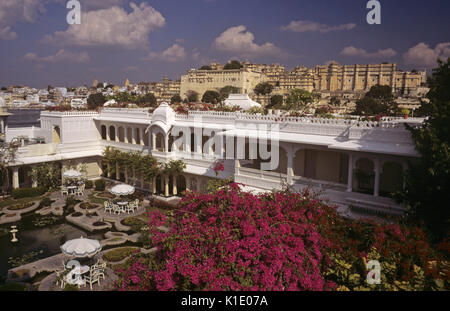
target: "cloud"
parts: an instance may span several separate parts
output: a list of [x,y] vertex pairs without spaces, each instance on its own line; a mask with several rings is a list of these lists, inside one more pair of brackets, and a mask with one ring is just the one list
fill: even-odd
[[350,47],[345,47],[341,52],[340,54],[344,56],[358,57],[367,58],[391,58],[397,55],[397,52],[391,48],[379,50],[376,52],[370,53],[368,52],[364,49],[360,48],[356,48],[352,46],[348,46]]
[[437,59],[440,58],[443,60],[447,60],[448,57],[450,57],[450,42],[441,43],[437,44],[434,49],[430,48],[428,44],[422,42],[411,48],[403,55],[403,59],[406,64],[411,65],[429,67],[434,67],[437,63]]
[[70,25],[66,31],[59,31],[51,35],[45,36],[43,42],[58,45],[97,46],[116,46],[127,49],[136,49],[149,47],[148,35],[153,31],[164,26],[166,22],[164,17],[152,7],[145,3],[141,3],[139,6],[132,2],[129,4],[133,11],[129,13],[122,8],[115,6],[110,8],[87,12],[82,14],[81,19],[81,25]]
[[221,52],[229,53],[241,57],[247,57],[269,55],[274,56],[283,54],[282,50],[273,44],[269,42],[259,45],[254,42],[254,34],[247,30],[246,26],[241,25],[239,26],[231,27],[224,31],[220,36],[216,38],[213,44],[213,48]]
[[19,22],[24,22],[31,23],[35,22],[40,13],[45,13],[45,8],[41,1],[37,0],[0,0],[0,40],[12,40],[17,38],[17,33],[12,30],[12,26]]
[[121,6],[128,0],[78,0],[80,3],[82,12],[83,11],[89,11],[94,10],[105,9],[110,8],[114,6]]
[[178,62],[184,60],[186,57],[186,53],[184,48],[177,43],[176,43],[164,51],[159,53],[154,52],[150,52],[148,56],[143,59],[145,60],[157,60],[167,62]]
[[351,30],[355,28],[357,24],[351,23],[334,26],[330,26],[325,24],[321,24],[316,22],[303,20],[297,21],[292,21],[286,26],[280,28],[285,31],[300,32],[315,32],[326,33],[334,31]]
[[72,52],[61,49],[55,55],[43,56],[39,56],[35,53],[27,53],[24,57],[25,60],[41,63],[52,63],[65,62],[82,63],[86,63],[90,61],[90,58],[87,52]]

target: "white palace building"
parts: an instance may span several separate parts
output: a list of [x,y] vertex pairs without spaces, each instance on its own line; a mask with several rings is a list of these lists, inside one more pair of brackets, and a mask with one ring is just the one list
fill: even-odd
[[[219,173],[219,178],[230,178],[245,185],[247,189],[257,191],[268,191],[281,188],[285,182],[298,190],[307,187],[320,191],[322,197],[342,208],[353,207],[368,210],[398,214],[404,212],[404,206],[396,203],[390,194],[404,187],[404,174],[408,161],[419,156],[410,135],[403,122],[414,123],[419,127],[423,119],[395,119],[373,122],[342,119],[325,119],[310,117],[284,117],[277,114],[255,115],[238,112],[229,113],[223,112],[191,111],[187,114],[176,114],[168,104],[162,103],[152,114],[146,109],[103,108],[100,112],[82,111],[56,112],[42,111],[40,119],[40,127],[8,129],[6,133],[6,141],[19,136],[27,136],[29,140],[40,138],[43,144],[24,144],[19,148],[17,161],[11,164],[13,188],[33,186],[27,174],[30,167],[47,162],[58,162],[63,168],[81,163],[86,164],[87,178],[92,179],[100,178],[105,170],[101,160],[105,147],[110,146],[125,151],[140,151],[144,154],[151,154],[161,162],[182,159],[188,165],[181,176],[159,176],[149,183],[143,180],[137,172],[123,172],[122,168],[117,168],[120,173],[104,177],[133,184],[139,189],[165,196],[177,195],[186,189],[199,191],[204,190],[209,179],[215,178],[214,166],[217,161],[223,161],[224,171]],[[279,160],[276,167],[269,171],[261,169],[262,158],[249,160],[248,145],[254,145],[257,129],[263,126],[277,129],[276,136],[279,147]],[[201,137],[202,144],[187,143],[181,146],[174,143],[177,139],[175,129],[180,127],[192,129],[192,137]],[[221,160],[220,151],[233,156]],[[236,159],[236,154],[245,154],[245,159]],[[226,142],[219,148],[219,141]],[[208,141],[217,142],[213,146]]]

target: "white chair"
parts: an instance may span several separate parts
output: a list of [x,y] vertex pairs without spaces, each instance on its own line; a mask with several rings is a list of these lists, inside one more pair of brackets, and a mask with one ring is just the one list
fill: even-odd
[[119,205],[119,216],[120,214],[120,213],[124,213],[125,215],[126,211],[125,206],[123,205]]
[[135,199],[134,204],[136,211],[139,207],[139,199]]
[[126,207],[126,211],[129,215],[131,213],[129,212],[134,213],[134,206],[133,202],[130,202]]
[[85,185],[84,184],[80,186],[78,186],[78,188],[76,190],[76,195],[83,196],[84,194]]
[[64,195],[69,195],[69,191],[68,191],[67,187],[63,186],[61,186],[61,191],[62,195],[66,194]]
[[89,276],[85,276],[84,279],[84,285],[85,287],[87,283],[88,284],[90,285],[90,289],[92,290],[92,285],[98,282],[99,287],[100,285],[100,277],[99,273],[93,270],[91,270]]
[[106,262],[104,263],[100,263],[100,261],[98,261],[97,264],[90,268],[95,272],[92,273],[97,274],[104,279],[105,279]]
[[104,204],[105,208],[105,212],[107,212],[111,213],[113,211],[113,207],[110,203],[109,201],[105,201]]
[[120,215],[121,209],[122,208],[118,205],[113,203],[112,205],[114,214],[118,213],[116,214]]

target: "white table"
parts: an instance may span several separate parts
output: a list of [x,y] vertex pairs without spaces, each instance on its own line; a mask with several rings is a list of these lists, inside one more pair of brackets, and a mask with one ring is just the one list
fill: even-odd
[[117,202],[117,205],[124,206],[128,205],[129,202],[125,201],[120,201],[122,202]]
[[84,274],[90,271],[90,267],[88,266],[81,266],[74,268],[73,272],[76,274]]

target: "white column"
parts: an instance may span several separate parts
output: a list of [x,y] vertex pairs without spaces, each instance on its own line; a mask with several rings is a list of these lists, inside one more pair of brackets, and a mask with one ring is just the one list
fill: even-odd
[[120,129],[116,126],[114,127],[115,131],[115,141],[118,142],[119,142],[119,132],[118,134],[119,130],[117,129]]
[[373,162],[375,162],[375,174],[374,191],[374,196],[379,196],[380,177],[381,171],[380,166],[380,159],[377,159]]
[[293,154],[293,149],[291,145],[288,149],[287,156],[287,182],[290,186],[291,185],[293,184],[293,179],[292,177],[294,176],[293,165],[293,159],[294,155]]
[[153,177],[152,182],[152,194],[156,194],[156,177]]
[[146,130],[142,129],[139,129],[140,133],[140,144],[141,146],[145,146],[144,135],[144,131]]
[[165,196],[168,197],[169,195],[169,176],[165,176],[164,180],[165,188],[164,187],[165,191],[163,192],[165,192]]
[[156,151],[156,135],[152,130],[151,135],[151,141],[152,139],[151,145],[151,149],[152,151]]
[[173,195],[177,195],[177,176],[175,175],[173,175]]
[[132,130],[132,144],[136,144],[136,133],[135,128],[131,128]]
[[353,154],[349,154],[348,171],[348,177],[347,192],[352,192],[353,184],[353,169],[354,163],[353,158]]
[[13,184],[13,188],[15,189],[19,188],[19,167],[17,166],[15,167],[13,167],[13,176],[12,180]]
[[124,129],[124,141],[127,145],[128,144],[130,143],[128,139],[128,129],[126,126]]
[[107,141],[108,141],[112,140],[110,138],[110,129],[109,125],[106,125],[106,135]]
[[190,178],[189,177],[185,177],[186,183],[186,190],[189,191],[190,189]]
[[110,178],[111,178],[111,169],[110,171],[111,167],[110,169],[110,164],[107,164],[107,177]]
[[167,147],[169,147],[168,136],[170,134],[167,134],[164,136],[165,142],[164,141],[165,145],[164,152],[169,152],[169,148]]

